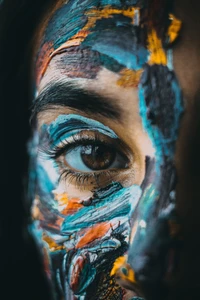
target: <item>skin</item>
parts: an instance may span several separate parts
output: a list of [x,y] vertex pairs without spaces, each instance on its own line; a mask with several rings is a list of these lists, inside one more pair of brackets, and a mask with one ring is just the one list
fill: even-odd
[[[180,116],[183,110],[180,89],[175,77],[170,78],[171,93],[168,99],[173,99],[172,108],[165,107],[168,114],[164,115],[163,125],[157,118],[153,125],[147,109],[159,116],[159,111],[152,100],[150,108],[146,102],[145,89],[148,84],[144,78],[146,72],[152,77],[160,72],[162,78],[167,78],[167,74],[172,74],[164,50],[160,50],[159,55],[139,43],[137,48],[127,52],[131,44],[129,39],[125,40],[126,47],[115,53],[116,45],[100,42],[95,34],[91,40],[86,36],[78,46],[89,47],[89,53],[84,49],[80,60],[75,38],[71,39],[73,52],[51,52],[61,48],[63,43],[59,42],[60,36],[57,31],[51,36],[51,16],[55,17],[54,22],[58,22],[63,15],[61,10],[65,8],[64,3],[59,3],[61,14],[56,14],[58,7],[52,8],[40,26],[36,36],[35,58],[36,68],[35,74],[36,96],[36,107],[51,86],[57,83],[67,88],[72,87],[104,99],[119,113],[115,118],[65,105],[56,104],[47,106],[35,114],[37,123],[34,133],[32,158],[34,163],[33,173],[36,178],[36,187],[32,209],[32,214],[34,221],[32,230],[38,238],[45,260],[46,270],[50,280],[54,283],[55,295],[58,299],[80,299],[81,295],[89,299],[115,299],[130,299],[130,297],[147,295],[150,299],[155,296],[154,288],[160,284],[165,273],[163,262],[172,246],[171,241],[174,237],[170,230],[170,223],[175,217],[173,200],[169,196],[174,190],[174,154]],[[105,141],[112,146],[119,155],[119,163],[108,172],[99,169],[98,178],[94,176],[82,181],[76,181],[75,176],[60,176],[66,168],[80,173],[80,164],[74,167],[67,150],[60,152],[59,156],[51,153],[55,145],[61,149],[65,140],[74,136],[67,128],[71,119],[87,123],[87,130],[83,130],[80,124],[76,134],[90,140],[94,137],[94,132],[98,132],[100,141]],[[116,259],[121,256],[126,258],[124,266],[131,272],[125,280],[129,284],[124,284],[123,276],[119,271],[120,282],[111,271]],[[106,55],[115,60],[111,67],[96,58],[91,59],[93,51]],[[99,24],[97,20],[104,22],[99,34],[106,34],[106,19],[98,10],[94,13],[96,19],[92,26]],[[58,127],[65,131],[58,143],[54,136],[59,133]],[[126,13],[119,9],[116,16],[127,22],[124,18]],[[137,61],[130,66],[129,55],[136,55]],[[64,42],[68,42],[70,38],[65,30],[62,36]],[[165,246],[160,248],[155,242],[159,240]],[[147,70],[143,70],[145,62],[151,66]],[[151,275],[153,289],[148,289]],[[168,123],[169,113],[172,112],[172,122]],[[96,295],[91,288],[92,282],[96,287]],[[151,244],[154,244],[155,253],[151,252]],[[161,297],[163,291],[161,287],[161,294],[157,293],[157,298]],[[171,125],[170,133],[164,130]],[[54,53],[49,61],[48,57],[49,53]],[[153,53],[148,62],[148,53]],[[112,192],[104,198],[106,191]],[[114,40],[114,36],[112,26],[111,35]],[[119,205],[119,209],[115,211],[115,205]],[[70,20],[63,18],[64,23]],[[162,241],[167,240],[166,246]],[[150,45],[151,34],[148,39]],[[106,214],[110,206],[110,213]],[[155,271],[151,267],[153,262]],[[155,70],[151,65],[156,65]],[[87,170],[87,174],[93,172]],[[99,267],[98,257],[101,263]],[[143,262],[139,266],[138,261]],[[122,69],[118,64],[123,65]],[[63,261],[65,266],[63,271]],[[141,80],[142,84],[138,87]]]

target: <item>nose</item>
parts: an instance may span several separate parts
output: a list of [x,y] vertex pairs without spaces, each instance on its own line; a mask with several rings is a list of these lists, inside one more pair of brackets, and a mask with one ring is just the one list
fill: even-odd
[[[127,262],[134,273],[136,284],[148,300],[165,299],[168,289],[168,282],[172,272],[173,272],[177,255],[177,251],[180,247],[179,224],[176,201],[176,188],[177,178],[175,165],[175,147],[178,135],[183,108],[182,94],[174,72],[163,66],[159,65],[153,66],[149,66],[144,70],[139,88],[139,99],[140,113],[144,129],[148,134],[155,149],[155,157],[146,157],[146,171],[145,178],[141,186],[142,194],[137,207],[131,218],[131,229],[130,244],[128,253]],[[135,288],[135,282],[133,288]]]
[[146,299],[163,299],[166,297],[168,281],[169,281],[175,268],[181,242],[180,235],[180,222],[177,214],[175,190],[176,180],[176,174],[175,169],[171,162],[166,161],[162,168],[162,170],[158,178],[155,171],[156,162],[149,159],[147,162],[147,168],[145,180],[142,185],[143,193],[138,206],[131,219],[132,229],[128,254],[127,263],[134,271],[136,282]]

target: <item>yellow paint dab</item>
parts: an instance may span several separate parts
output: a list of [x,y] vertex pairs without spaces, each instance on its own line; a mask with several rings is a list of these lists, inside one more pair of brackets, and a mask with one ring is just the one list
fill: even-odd
[[141,75],[143,71],[142,69],[136,71],[128,69],[124,68],[126,69],[121,70],[119,74],[120,75],[121,75],[120,79],[117,81],[117,85],[124,87],[137,87],[139,83]]
[[[114,8],[110,6],[107,6],[100,10],[96,9],[92,9],[87,12],[86,11],[86,15],[90,17],[90,20],[94,21],[91,23],[94,24],[93,22],[99,19],[106,18],[108,18],[113,15],[120,14],[121,14],[127,17],[132,18],[132,22],[134,22],[134,18],[135,14],[138,14],[140,10],[136,7],[130,7],[127,9],[120,9]],[[96,20],[92,20],[93,17]]]
[[63,245],[59,245],[50,237],[44,233],[43,234],[42,239],[47,243],[50,249],[50,251],[54,252],[52,251],[54,251],[66,249],[65,248]]
[[67,193],[63,192],[65,193],[59,193],[61,194],[55,193],[54,192],[55,198],[55,200],[57,200],[59,205],[67,205],[69,201]]
[[31,214],[33,219],[38,220],[44,220],[44,217],[40,210],[39,205],[40,204],[39,199],[35,199],[33,203],[33,205],[31,209]]
[[149,62],[150,65],[156,64],[165,65],[167,64],[167,57],[165,52],[163,48],[162,49],[162,44],[161,39],[159,39],[155,30],[153,29],[148,35],[148,49],[150,53]]
[[126,264],[127,257],[125,256],[120,256],[122,257],[118,257],[115,261],[113,265],[113,267],[110,274],[111,276],[115,275],[120,268],[124,265],[125,262]]
[[135,274],[133,270],[129,264],[127,262],[127,256],[123,256],[118,258],[117,258],[115,262],[114,263],[113,267],[110,274],[112,276],[116,275],[121,278],[119,279],[126,280],[132,283],[136,283]]
[[179,34],[181,28],[182,22],[178,19],[172,14],[170,14],[169,17],[171,21],[171,24],[168,29],[168,33],[167,33],[169,38],[169,42],[171,43],[175,41]]

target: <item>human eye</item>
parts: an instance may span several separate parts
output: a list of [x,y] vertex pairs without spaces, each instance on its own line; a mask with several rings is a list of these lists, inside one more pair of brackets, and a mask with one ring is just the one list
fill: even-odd
[[46,158],[52,160],[59,174],[59,181],[65,181],[76,186],[78,189],[104,186],[119,178],[122,174],[127,172],[130,164],[130,155],[128,147],[120,140],[114,132],[95,120],[89,122],[87,118],[81,117],[81,122],[79,122],[78,117],[67,118],[67,122],[58,125],[53,124],[48,130],[50,133],[50,137],[48,145],[42,150],[46,154]]
[[119,172],[122,172],[128,168],[129,164],[129,160],[125,150],[123,149],[122,143],[118,140],[113,140],[97,132],[89,131],[83,131],[67,139],[60,141],[59,145],[52,148],[49,152],[51,159],[56,161],[59,171],[61,174],[61,179],[65,179],[71,183],[79,186],[83,184],[86,185],[91,185],[95,184],[102,185],[113,179],[117,176],[119,176]]

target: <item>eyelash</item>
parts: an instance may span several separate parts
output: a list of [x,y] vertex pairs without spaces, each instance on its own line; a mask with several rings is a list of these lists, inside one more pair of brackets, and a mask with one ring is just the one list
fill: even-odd
[[76,135],[70,137],[70,140],[61,140],[59,144],[59,146],[54,146],[54,144],[52,149],[43,149],[44,152],[52,159],[56,159],[61,155],[72,148],[76,146],[81,146],[88,145],[89,142],[91,145],[98,144],[98,143],[102,145],[108,145],[107,142],[103,141],[100,137],[100,136],[97,132],[93,132],[94,136],[94,137],[85,136],[83,131],[80,134]]
[[[71,183],[75,185],[79,189],[85,185],[90,185],[99,187],[107,183],[107,179],[105,178],[109,177],[110,181],[111,179],[113,180],[116,175],[117,177],[116,171],[105,171],[86,173],[75,172],[69,169],[67,170],[68,169],[64,170],[63,171],[60,176],[59,181],[66,180],[71,184]],[[104,180],[102,180],[101,175],[102,177],[102,172],[104,176]],[[101,183],[98,182],[101,180]],[[104,174],[107,173],[107,175]]]
[[[88,145],[88,143],[91,145],[96,145],[98,144],[115,147],[118,151],[126,155],[129,165],[128,153],[125,153],[124,146],[122,142],[118,139],[112,140],[112,144],[109,140],[109,138],[104,136],[104,140],[102,140],[102,135],[97,132],[90,132],[94,136],[89,136],[84,132],[82,132],[69,138],[71,140],[61,140],[58,146],[54,145],[50,150],[49,146],[41,149],[41,152],[47,154],[48,159],[57,160],[58,164],[62,164],[58,160],[59,157],[74,147]],[[86,184],[92,185],[99,186],[99,182],[101,179],[101,185],[107,184],[108,178],[110,182],[117,176],[119,176],[119,169],[113,170],[109,169],[111,170],[96,171],[88,173],[75,171],[71,169],[64,168],[61,172],[59,179],[59,183],[63,180],[67,180],[68,182],[73,184],[80,189],[82,187]],[[102,179],[102,174],[105,179]],[[119,151],[122,149],[123,147],[123,151]]]

